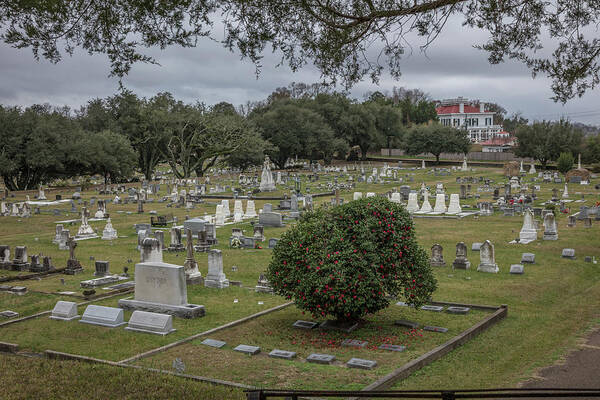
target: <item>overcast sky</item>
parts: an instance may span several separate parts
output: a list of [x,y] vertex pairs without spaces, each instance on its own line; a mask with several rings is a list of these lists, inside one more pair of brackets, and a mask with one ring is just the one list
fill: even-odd
[[[510,113],[520,111],[529,119],[557,119],[564,115],[572,120],[600,126],[600,90],[589,91],[583,98],[573,99],[565,105],[554,103],[551,99],[550,81],[544,77],[532,78],[528,69],[518,63],[509,62],[499,65],[490,65],[484,52],[474,49],[472,45],[485,39],[485,34],[464,29],[451,21],[443,33],[424,55],[417,47],[404,60],[402,77],[398,82],[384,75],[378,86],[364,80],[352,89],[352,96],[361,99],[366,91],[391,91],[393,87],[419,88],[438,99],[462,96],[500,104]],[[279,59],[276,55],[266,54],[260,76],[256,78],[254,65],[210,40],[204,38],[196,48],[173,47],[163,51],[149,49],[146,53],[155,57],[161,65],[135,65],[124,81],[125,87],[144,97],[150,97],[161,91],[169,91],[178,99],[188,102],[202,101],[208,104],[226,101],[237,105],[266,98],[276,87],[286,86],[291,82],[313,83],[319,80],[319,72],[309,66],[295,74],[285,67],[274,68]],[[105,56],[92,56],[79,52],[55,65],[44,60],[36,61],[28,49],[14,49],[0,42],[0,103],[6,105],[28,105],[45,102],[55,105],[66,105],[77,108],[91,98],[110,96],[118,91],[118,80],[109,77],[109,64]]]

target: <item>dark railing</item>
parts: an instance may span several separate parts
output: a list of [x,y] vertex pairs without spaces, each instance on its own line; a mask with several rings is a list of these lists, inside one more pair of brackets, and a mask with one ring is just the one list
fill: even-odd
[[393,391],[310,391],[288,390],[270,390],[266,389],[246,390],[247,400],[263,400],[280,398],[293,400],[304,399],[331,398],[363,398],[380,399],[384,398],[391,399],[401,398],[408,399],[440,399],[444,400],[463,399],[491,399],[524,398],[600,398],[600,389],[548,388],[511,388],[507,389],[454,390]]

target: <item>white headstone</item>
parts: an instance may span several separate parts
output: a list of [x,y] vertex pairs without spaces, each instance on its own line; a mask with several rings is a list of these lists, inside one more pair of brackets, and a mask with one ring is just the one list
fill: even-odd
[[373,192],[367,192],[366,194],[366,198],[373,197],[375,197],[375,193]]
[[462,210],[460,205],[459,196],[458,194],[451,194],[450,197],[449,205],[448,207],[447,214],[457,214],[461,212]]
[[408,201],[406,209],[409,213],[413,213],[417,211],[419,208],[417,200],[417,193],[412,193],[411,191],[408,196]]
[[221,204],[223,208],[223,214],[225,218],[227,218],[231,217],[231,214],[229,204],[229,200],[225,199],[224,198],[221,202]]
[[80,317],[77,313],[77,304],[74,302],[62,301],[58,301],[55,306],[50,317],[51,319],[68,321],[73,320]]
[[519,239],[520,243],[524,243],[524,244],[528,243],[537,239],[537,231],[535,228],[533,219],[534,219],[533,215],[530,209],[526,209],[524,215],[524,219],[522,228],[519,235]]
[[175,331],[172,326],[173,317],[171,315],[142,311],[134,311],[129,321],[128,325],[125,329],[127,330],[148,333],[162,335],[166,335]]
[[353,196],[353,200],[358,200],[362,198],[362,192],[354,192]]
[[270,191],[275,191],[275,185],[273,181],[273,177],[271,171],[270,160],[267,155],[263,164],[263,168],[261,176],[261,180],[259,188],[261,192]]
[[216,249],[212,249],[208,251],[208,273],[205,279],[205,286],[209,287],[222,289],[221,288],[229,287],[229,282],[223,272],[223,263],[222,254],[221,250]]
[[124,314],[123,309],[118,308],[93,305],[88,305],[82,317],[79,322],[84,323],[114,328],[126,324],[124,321]]
[[554,214],[551,212],[544,215],[544,229],[543,240],[558,240],[557,226]]
[[401,202],[400,193],[396,192],[391,194],[391,202],[398,203],[400,203]]
[[106,225],[103,230],[102,240],[112,240],[117,239],[117,231],[113,228],[110,217],[108,219]]
[[254,200],[248,200],[247,203],[245,217],[249,218],[253,218],[257,216]]
[[215,221],[216,226],[223,226],[224,224],[225,217],[224,213],[223,206],[224,205],[220,204],[216,206]]
[[419,209],[419,213],[428,213],[433,211],[433,209],[428,199],[429,197],[429,192],[426,190],[423,192],[424,198],[420,211]]
[[242,201],[240,200],[235,200],[234,205],[234,213],[233,211],[234,222],[241,222],[244,214],[243,212],[243,208]]
[[438,213],[444,213],[446,212],[445,199],[445,195],[441,193],[437,193],[439,194],[436,194],[436,200],[433,212]]

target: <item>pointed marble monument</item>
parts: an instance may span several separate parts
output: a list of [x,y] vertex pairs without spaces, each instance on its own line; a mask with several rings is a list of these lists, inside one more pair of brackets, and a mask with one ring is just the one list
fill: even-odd
[[419,209],[419,213],[428,213],[433,211],[433,209],[429,201],[429,192],[426,190],[423,192],[424,198],[420,211]]
[[522,228],[519,235],[519,243],[526,244],[531,242],[537,240],[537,231],[534,224],[534,218],[531,210],[526,208],[524,215],[524,219],[523,223]]
[[92,238],[96,238],[99,236],[95,232],[91,227],[88,222],[89,215],[86,207],[82,207],[81,216],[81,224],[75,237],[76,240],[88,239]]
[[229,200],[225,199],[224,198],[221,202],[221,206],[222,204],[224,218],[228,218],[231,217],[230,207],[229,206]]
[[184,263],[184,266],[187,284],[202,284],[203,280],[202,276],[198,269],[198,265],[194,258],[194,248],[192,230],[190,229],[186,229],[186,236],[187,240],[186,245],[186,259]]

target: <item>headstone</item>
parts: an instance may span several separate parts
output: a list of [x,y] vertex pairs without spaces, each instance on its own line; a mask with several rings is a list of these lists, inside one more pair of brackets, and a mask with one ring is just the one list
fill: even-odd
[[117,239],[117,231],[113,228],[112,223],[110,218],[108,218],[105,226],[103,230],[102,240],[112,240]]
[[386,343],[381,345],[377,348],[380,350],[384,350],[397,352],[401,352],[405,350],[406,348],[406,346],[398,345],[394,345]]
[[109,266],[109,261],[95,261],[95,269],[94,276],[97,276],[102,277],[108,275],[110,275]]
[[567,226],[570,227],[575,227],[576,225],[577,218],[573,215],[569,215],[568,218],[568,222]]
[[232,350],[240,352],[250,355],[254,355],[259,354],[261,350],[260,347],[247,345],[240,344]]
[[521,264],[513,264],[510,266],[510,270],[509,273],[512,274],[523,274],[524,272],[524,266]]
[[465,269],[465,270],[470,268],[470,263],[467,258],[467,248],[464,242],[459,242],[456,246],[456,257],[453,263],[453,269]]
[[260,184],[259,188],[261,192],[265,192],[272,191],[276,190],[274,180],[273,182],[273,177],[270,164],[271,164],[269,157],[267,155],[263,164],[263,169],[262,171]]
[[571,248],[566,248],[562,250],[561,256],[562,258],[575,259],[575,250]]
[[535,262],[535,254],[531,253],[523,253],[522,256],[521,261],[522,265],[523,263],[534,264]]
[[259,216],[259,224],[265,226],[278,227],[282,227],[283,225],[283,221],[282,214],[275,212],[267,212],[263,211]]
[[436,200],[433,212],[436,213],[445,213],[446,211],[445,200],[445,196],[443,193],[440,193],[436,194]]
[[205,339],[205,340],[200,343],[202,344],[210,347],[217,348],[221,348],[226,345],[226,342],[212,339]]
[[443,247],[439,244],[434,244],[431,249],[431,254],[432,252],[430,264],[433,267],[443,267],[446,265],[443,256]]
[[406,209],[409,213],[413,213],[419,210],[419,207],[417,201],[417,193],[409,193],[408,198],[408,203]]
[[124,313],[122,309],[95,305],[88,305],[79,322],[84,323],[103,326],[112,328],[124,325]]
[[417,322],[405,320],[396,320],[395,322],[394,320],[394,325],[404,327],[411,329],[416,329],[419,325]]
[[499,268],[495,261],[495,252],[493,244],[487,239],[482,245],[480,251],[480,263],[476,271],[494,273],[499,273]]
[[[460,207],[459,195],[457,194],[451,194],[450,196],[450,200],[447,212],[447,214],[454,215],[462,212],[461,205]],[[437,195],[436,197],[436,205],[437,203]]]
[[346,339],[341,343],[342,347],[364,348],[368,343],[367,341],[363,341],[355,339]]
[[186,229],[186,236],[187,240],[186,245],[186,259],[184,262],[184,266],[187,284],[202,284],[203,280],[201,273],[199,272],[198,265],[194,258],[194,249],[193,238],[191,229]]
[[182,243],[182,232],[181,228],[173,227],[170,231],[171,242],[168,248],[168,251],[184,251],[185,249]]
[[177,330],[173,328],[173,316],[159,313],[136,310],[132,314],[127,327],[124,329],[131,331],[141,332],[155,334],[164,336]]
[[374,368],[377,366],[377,362],[375,361],[356,358],[351,358],[346,364],[346,366],[350,368],[367,369],[369,370]]
[[283,359],[290,360],[296,357],[297,353],[296,352],[286,351],[277,349],[273,349],[269,354],[269,357],[275,358],[279,358]]
[[426,189],[423,193],[424,198],[423,201],[421,208],[419,211],[419,213],[429,213],[433,211],[433,208],[432,208],[428,199],[429,197],[429,193]]
[[316,328],[318,325],[318,323],[309,321],[297,320],[293,325],[293,327],[303,329],[308,329],[308,330]]
[[530,209],[527,209],[524,214],[524,221],[519,236],[519,241],[522,243],[528,243],[537,240],[537,231],[534,225],[534,218],[532,213]]
[[254,200],[248,200],[246,206],[246,211],[244,216],[247,218],[253,218],[257,216],[256,210],[255,208],[255,204]]
[[556,224],[555,217],[553,213],[549,213],[544,216],[544,229],[543,240],[558,240],[557,226]]
[[57,320],[70,321],[80,317],[77,313],[77,304],[74,302],[62,301],[58,301],[55,306],[50,317],[52,319]]
[[451,306],[446,309],[446,312],[450,314],[465,315],[470,311],[470,307]]
[[229,280],[227,280],[225,275],[223,272],[223,265],[222,254],[221,250],[212,249],[208,251],[208,273],[204,282],[204,286],[221,289],[224,288],[229,287]]
[[326,354],[311,353],[306,359],[307,362],[309,362],[321,364],[331,364],[334,360],[335,362],[335,356]]

